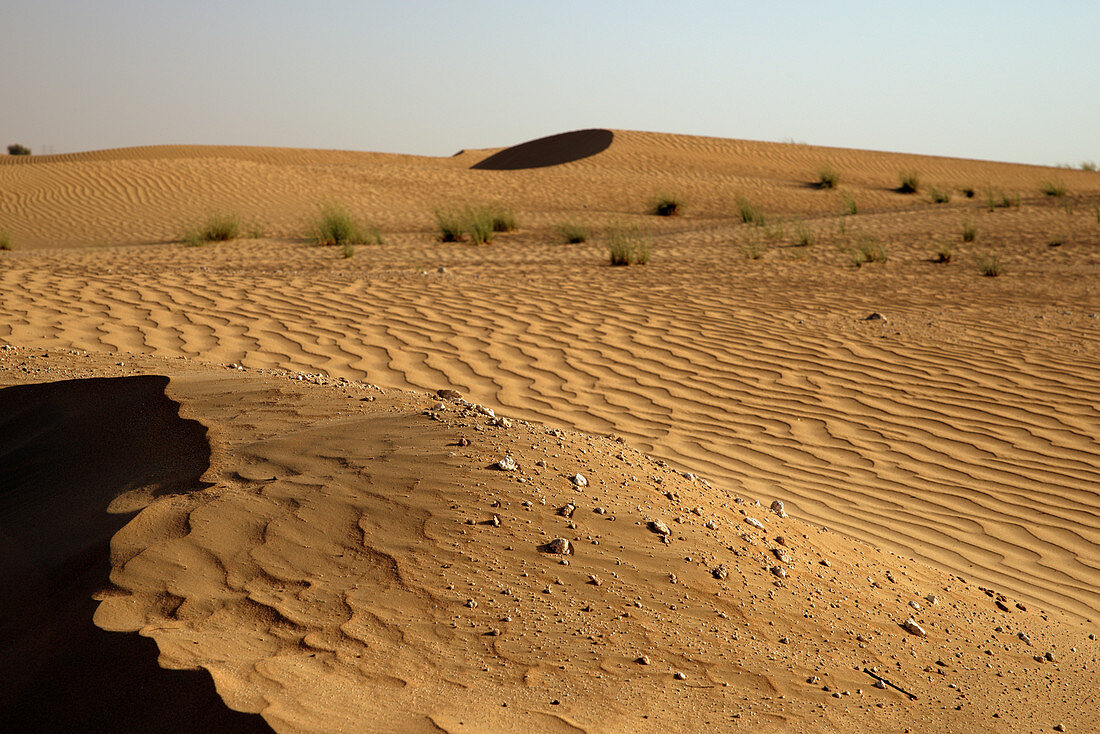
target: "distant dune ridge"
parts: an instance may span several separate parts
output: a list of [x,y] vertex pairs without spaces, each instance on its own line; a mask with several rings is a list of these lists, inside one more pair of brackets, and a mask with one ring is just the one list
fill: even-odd
[[[1100,263],[1100,174],[1013,164],[626,131],[584,130],[447,158],[245,147],[163,146],[0,161],[0,224],[15,246],[0,258],[0,452],[4,578],[27,595],[5,607],[5,721],[27,725],[49,700],[73,699],[43,722],[69,727],[93,704],[104,720],[131,708],[135,727],[162,712],[181,729],[271,726],[280,731],[699,731],[754,727],[780,731],[1027,731],[1097,730],[1095,634],[1100,612]],[[438,241],[435,211],[473,205],[509,207],[520,226],[486,246]],[[356,246],[352,257],[305,241],[311,216],[332,201],[381,228],[385,244]],[[609,268],[603,239],[610,226],[636,226],[653,245],[649,265]],[[242,239],[186,248],[181,232],[214,211],[240,217]],[[96,703],[66,692],[112,650],[118,685]],[[913,171],[951,200],[897,192],[899,171]],[[674,194],[684,206],[674,219],[647,214],[654,195]],[[887,261],[853,266],[851,252],[867,242],[883,249]],[[564,221],[588,227],[590,240],[567,246],[557,232]],[[569,564],[538,549],[559,536],[573,544]],[[162,695],[144,709],[122,694],[132,686]],[[977,264],[992,253],[1004,274],[983,278]],[[762,212],[761,226],[741,222],[739,201]],[[824,166],[840,174],[835,191],[816,185]],[[918,697],[877,688],[866,668]],[[506,454],[518,460],[514,473],[489,468]],[[438,387],[458,390],[465,400],[434,396]],[[767,509],[778,498],[789,518]]]

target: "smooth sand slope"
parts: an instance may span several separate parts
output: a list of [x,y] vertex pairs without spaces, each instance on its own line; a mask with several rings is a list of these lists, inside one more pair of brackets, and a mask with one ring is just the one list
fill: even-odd
[[[746,565],[716,588],[708,567],[739,562],[741,509],[731,498],[782,500],[793,517],[834,531],[820,536],[806,525],[804,554],[853,554],[844,592],[819,564],[777,610],[789,634],[815,593],[842,595],[822,604],[837,613],[779,647],[749,647],[737,661],[749,679],[711,659],[707,685],[724,683],[755,726],[771,711],[779,728],[899,730],[915,715],[950,716],[954,729],[1040,730],[1056,720],[1024,719],[1026,698],[1042,695],[1043,710],[1092,722],[1097,709],[1059,686],[1088,687],[1100,596],[1100,366],[1098,270],[1100,175],[1007,164],[631,132],[586,131],[502,150],[466,151],[447,159],[329,151],[168,147],[98,152],[0,163],[0,228],[10,232],[16,249],[0,254],[0,338],[11,345],[9,383],[50,379],[18,371],[30,358],[124,372],[147,354],[156,375],[230,364],[360,380],[390,388],[452,388],[509,416],[607,435],[668,462],[667,473],[622,468],[615,445],[557,447],[537,428],[501,432],[468,415],[450,427],[500,434],[499,443],[437,455],[454,437],[420,414],[428,398],[408,398],[382,423],[326,423],[317,416],[371,406],[332,407],[309,388],[293,399],[234,370],[219,378],[173,381],[169,393],[227,445],[225,456],[264,467],[258,474],[207,471],[217,510],[210,529],[174,534],[147,523],[122,530],[147,564],[116,566],[113,582],[132,593],[99,605],[99,626],[152,635],[171,666],[206,667],[229,705],[287,729],[343,727],[390,685],[395,728],[529,728],[534,711],[589,730],[727,724],[725,703],[666,686],[673,671],[708,632],[717,608],[699,609],[704,594],[730,603]],[[554,570],[509,521],[491,531],[500,549],[460,551],[465,570],[443,575],[441,555],[484,535],[486,490],[520,514],[525,499],[549,503],[519,531],[551,533],[565,473],[583,469],[595,465],[617,535],[599,548],[632,554],[631,591],[609,607],[641,597],[664,615],[603,627],[544,604],[568,594],[593,606],[608,589],[584,583],[593,566],[555,590]],[[801,682],[827,661],[830,629],[853,631],[864,623],[890,636],[871,664],[918,663],[925,704],[880,710],[864,698],[838,710],[829,694]],[[961,605],[934,617],[972,669],[1003,674],[985,684],[971,720],[943,698],[945,681],[900,627],[908,603],[936,590]],[[529,657],[510,658],[498,649],[509,633],[457,651],[437,624],[490,625],[465,607],[463,584],[508,586],[522,613],[546,616],[519,638]],[[436,241],[433,209],[479,203],[512,206],[521,228],[484,247]],[[387,244],[360,247],[349,261],[302,238],[319,203],[335,201],[381,226]],[[409,499],[364,500],[357,478],[380,470],[364,458],[388,455],[373,426],[412,453],[387,465],[387,487],[420,468],[436,482],[431,508]],[[521,699],[505,660],[527,666],[557,650],[592,673],[568,695],[592,695],[566,715],[543,695],[564,672],[554,666],[530,678],[531,698]],[[700,532],[691,551],[655,544],[645,529],[676,469],[707,478],[674,490],[692,498],[665,509]],[[213,211],[235,212],[264,236],[194,249],[176,243],[183,229]],[[653,257],[646,267],[609,268],[600,235],[612,222],[641,224],[650,233]],[[1040,665],[1015,635],[1048,609],[1046,632],[1086,657]],[[690,555],[698,576],[689,612],[668,594],[666,565]],[[851,668],[868,655],[853,636],[831,661],[845,688],[869,690],[872,679]],[[311,487],[325,487],[319,513],[346,531],[279,520]],[[529,454],[522,485],[483,468],[514,441]],[[628,663],[647,644],[664,651],[660,693]],[[896,191],[900,169],[954,195],[946,205]],[[684,197],[684,216],[665,219],[644,214],[649,198],[662,191]],[[887,248],[889,261],[852,268],[847,252],[870,239]],[[562,245],[553,228],[565,221],[585,222],[596,236],[584,245]],[[755,538],[756,597],[775,590],[763,560],[774,549]],[[354,574],[330,554],[289,550],[333,545],[374,549],[354,555]],[[371,591],[320,588],[319,575],[361,575]],[[178,528],[182,504],[156,502],[142,513]],[[744,224],[736,212],[742,196],[768,215],[767,227]],[[275,522],[288,534],[267,551],[253,527]],[[921,580],[901,590],[881,584],[887,566]],[[849,543],[841,534],[931,565],[935,571]],[[978,260],[995,253],[1004,270],[998,279],[978,275]],[[823,164],[841,172],[839,190],[814,186]],[[1008,595],[1011,624],[977,586]],[[394,660],[396,640],[406,640],[408,659],[387,673],[379,660]],[[512,712],[487,712],[485,690],[497,691]],[[744,622],[762,646],[769,616]],[[939,244],[953,243],[951,263],[930,262]],[[387,517],[363,542],[364,516]],[[800,227],[814,234],[812,247],[794,247]],[[265,619],[262,640],[238,636]],[[1063,183],[1066,196],[1046,196],[1041,185]],[[858,214],[840,217],[846,196],[857,202]],[[314,664],[334,671],[317,689]],[[960,241],[965,223],[977,227],[976,242]],[[320,699],[342,701],[326,721]],[[702,524],[721,509],[717,530]],[[212,586],[219,563],[226,588]]]

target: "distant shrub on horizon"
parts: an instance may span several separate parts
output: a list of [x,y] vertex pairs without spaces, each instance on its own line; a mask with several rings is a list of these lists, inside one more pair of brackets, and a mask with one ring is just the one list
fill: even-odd
[[19,156],[27,156],[31,155],[31,150],[23,145],[16,143],[14,143],[7,146],[8,155]]

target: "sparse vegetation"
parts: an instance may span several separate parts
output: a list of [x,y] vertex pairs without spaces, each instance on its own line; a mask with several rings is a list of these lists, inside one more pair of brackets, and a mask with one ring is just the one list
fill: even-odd
[[337,204],[326,204],[322,208],[313,226],[312,239],[315,244],[325,246],[338,246],[343,248],[344,256],[349,258],[352,245],[369,243],[382,244],[382,236],[375,226],[356,221],[344,206]]
[[799,221],[796,228],[794,246],[799,247],[808,247],[813,245],[815,238],[813,234],[805,225],[802,221]]
[[738,212],[742,222],[752,224],[759,226],[764,226],[766,222],[765,218],[761,211],[746,198],[739,196],[737,199]]
[[251,239],[260,239],[264,237],[265,233],[261,225],[257,223],[253,223],[249,228],[248,233],[248,237]]
[[240,221],[237,215],[229,213],[217,213],[209,216],[206,221],[197,226],[185,231],[183,239],[190,246],[200,246],[210,242],[223,242],[235,239],[239,236],[240,228]]
[[1064,238],[1060,235],[1056,235],[1051,238],[1048,244],[1051,247],[1061,247],[1064,243]]
[[977,235],[977,228],[972,222],[968,221],[964,223],[962,231],[962,240],[965,242],[974,242]]
[[1053,197],[1061,197],[1065,196],[1067,191],[1066,186],[1061,181],[1049,180],[1042,183],[1040,189],[1045,195]]
[[496,231],[494,214],[489,210],[483,207],[476,207],[466,210],[466,228],[473,244],[488,244],[492,242]]
[[605,235],[605,239],[611,266],[625,266],[633,264],[646,264],[650,256],[650,248],[648,238],[637,225],[612,224],[608,229]]
[[439,232],[439,237],[442,242],[457,242],[462,240],[464,235],[464,216],[462,211],[451,208],[435,210],[434,214]]
[[7,146],[7,148],[9,155],[18,156],[24,156],[31,155],[31,150],[23,145],[16,143],[14,143]]
[[995,192],[991,189],[989,190],[987,204],[988,210],[992,212],[996,208],[1002,208],[1019,207],[1021,202],[1020,196],[1017,194],[1013,196],[1000,192]]
[[0,251],[9,251],[13,249],[13,243],[10,234],[5,230],[0,230]]
[[988,254],[979,259],[979,271],[981,275],[989,277],[996,277],[1002,274],[1002,270],[997,255],[993,254]]
[[818,170],[818,176],[817,187],[824,189],[834,189],[839,182],[840,177],[837,170],[831,166],[825,165]]
[[573,244],[583,243],[588,239],[588,228],[581,224],[574,222],[567,222],[558,225],[556,229],[558,234],[566,243]]
[[764,236],[771,241],[778,241],[783,239],[785,235],[785,229],[782,222],[780,222],[772,226],[761,225]]
[[948,203],[951,199],[951,195],[949,191],[945,189],[941,189],[937,187],[931,187],[929,190],[929,194],[930,198],[933,203]]
[[887,262],[887,253],[883,244],[872,237],[864,237],[856,246],[848,252],[850,261],[855,267],[859,267],[866,263],[870,263],[879,262],[883,263]]
[[763,254],[762,248],[759,242],[754,239],[741,246],[741,250],[746,259],[757,260],[761,258]]
[[344,241],[341,246],[342,256],[346,259],[350,259],[354,254],[354,245],[349,241]]
[[920,187],[919,176],[916,172],[907,172],[903,171],[898,173],[899,183],[898,192],[909,194],[917,193]]
[[847,193],[841,195],[842,209],[842,214],[850,215],[854,215],[858,213],[858,207],[854,197]]
[[971,199],[975,197],[975,191],[974,187],[970,186],[965,186],[959,190],[966,198]]
[[491,209],[491,224],[494,232],[509,232],[517,229],[517,220],[513,210],[507,207],[499,205]]
[[940,263],[946,264],[951,262],[953,255],[953,249],[950,243],[944,242],[938,246],[934,253],[933,262]]
[[673,194],[667,193],[662,193],[654,198],[650,207],[650,212],[658,216],[674,216],[679,214],[683,207],[683,202],[681,198]]
[[1080,170],[1090,172],[1095,172],[1100,169],[1097,163],[1093,161],[1082,161],[1080,164]]

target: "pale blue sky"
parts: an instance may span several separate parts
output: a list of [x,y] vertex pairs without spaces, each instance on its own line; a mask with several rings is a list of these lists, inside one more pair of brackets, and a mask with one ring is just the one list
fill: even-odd
[[460,149],[508,145],[573,128],[603,127],[773,140],[1050,164],[1100,160],[1100,3],[1090,0],[1058,2],[647,2],[505,2],[501,1],[325,2],[169,0],[4,0],[0,12],[0,143],[21,142],[39,153],[48,145],[56,152],[163,143],[249,144],[449,155]]

